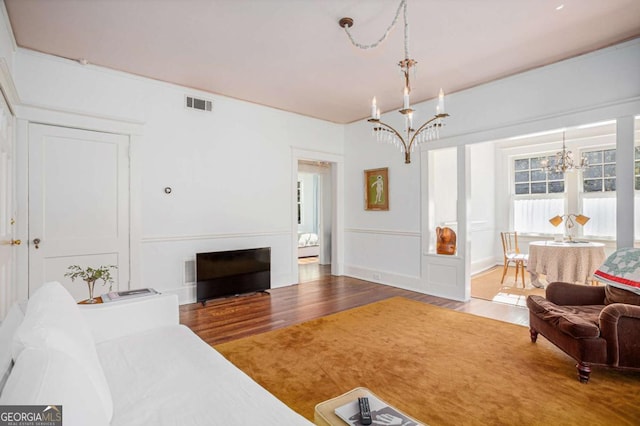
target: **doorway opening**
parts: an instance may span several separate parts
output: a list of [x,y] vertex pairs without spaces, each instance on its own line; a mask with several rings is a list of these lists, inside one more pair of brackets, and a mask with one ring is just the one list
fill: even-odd
[[297,249],[298,279],[299,283],[314,281],[331,274],[331,258],[332,248],[331,244],[333,207],[331,163],[323,161],[299,160],[296,191],[297,213]]

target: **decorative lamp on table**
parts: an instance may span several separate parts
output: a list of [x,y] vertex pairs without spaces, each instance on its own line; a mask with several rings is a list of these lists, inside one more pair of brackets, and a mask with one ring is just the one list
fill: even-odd
[[583,226],[590,220],[590,218],[581,214],[566,214],[564,215],[557,215],[549,220],[552,225],[556,227],[560,225],[564,220],[565,226],[565,236],[569,241],[573,241],[573,237],[572,233],[575,226],[575,222]]

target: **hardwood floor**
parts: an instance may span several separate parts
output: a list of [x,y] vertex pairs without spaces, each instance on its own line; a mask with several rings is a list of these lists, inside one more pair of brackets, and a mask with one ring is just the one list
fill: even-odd
[[348,277],[341,277],[326,275],[317,280],[269,290],[269,294],[256,294],[209,301],[204,307],[197,303],[180,306],[180,322],[190,328],[201,338],[212,345],[296,324],[355,307],[397,296],[410,298],[457,311],[470,313],[522,325],[528,325],[528,312],[526,308],[504,304],[495,303],[479,299],[473,299],[469,302],[459,302]]

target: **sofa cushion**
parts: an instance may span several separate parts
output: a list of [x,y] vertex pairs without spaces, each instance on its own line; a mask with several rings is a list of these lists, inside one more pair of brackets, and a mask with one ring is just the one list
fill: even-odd
[[186,327],[181,325],[162,327],[98,343],[96,347],[114,398],[114,414],[111,425],[236,425],[313,425],[309,421],[293,411],[230,362]]
[[15,363],[12,373],[0,398],[0,405],[62,405],[62,419],[64,425],[108,425],[109,423],[104,413],[100,398],[91,379],[85,370],[77,367],[77,361],[66,353],[51,349],[46,350],[27,348],[21,352]]
[[600,336],[599,321],[599,315],[605,305],[560,306],[549,301],[542,296],[532,295],[527,298],[527,304],[531,312],[543,320],[553,325],[561,331],[575,338],[595,338]]
[[45,284],[32,295],[28,302],[24,320],[14,335],[13,344],[13,358],[17,360],[22,351],[28,348],[41,349],[45,350],[51,349],[65,353],[76,360],[76,368],[81,368],[89,376],[98,396],[107,420],[111,419],[113,412],[113,404],[111,394],[95,349],[95,345],[90,331],[75,301],[69,293],[60,283],[52,282]]
[[593,274],[596,279],[609,285],[640,294],[640,248],[624,248],[617,250],[610,256],[606,260]]
[[24,318],[24,314],[20,306],[17,303],[13,304],[4,320],[0,326],[0,393],[2,391],[13,365],[13,361],[11,343],[15,333]]

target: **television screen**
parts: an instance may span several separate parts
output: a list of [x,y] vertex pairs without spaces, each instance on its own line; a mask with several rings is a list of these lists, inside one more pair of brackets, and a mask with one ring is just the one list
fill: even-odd
[[267,290],[270,286],[270,248],[261,248],[227,251],[203,253],[196,253],[196,289],[198,302],[203,302],[209,299]]

